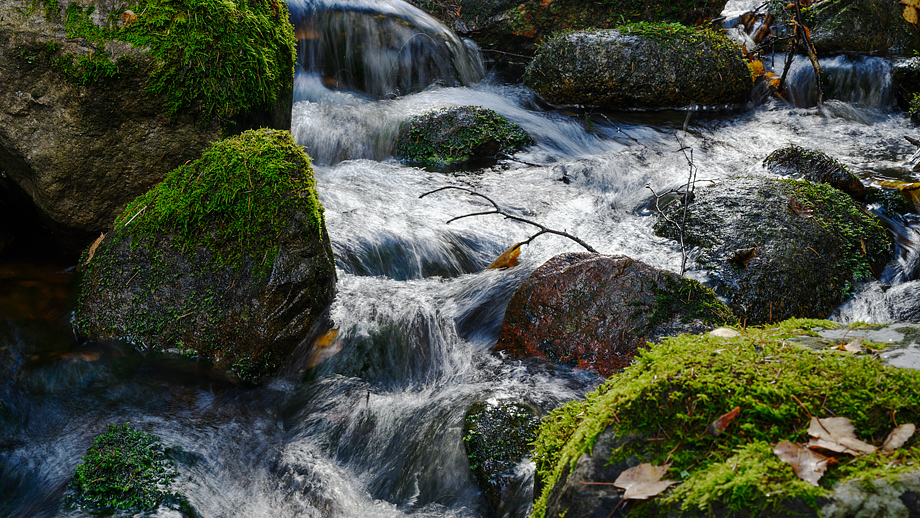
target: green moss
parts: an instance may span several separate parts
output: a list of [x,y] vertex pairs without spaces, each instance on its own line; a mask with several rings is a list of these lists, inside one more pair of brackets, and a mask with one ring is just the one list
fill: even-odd
[[127,423],[121,426],[111,424],[107,432],[95,438],[94,442],[82,459],[83,463],[76,467],[72,482],[76,495],[75,502],[82,506],[105,509],[144,510],[155,508],[170,495],[165,492],[170,482],[176,475],[157,437],[131,427]]
[[[273,0],[140,0],[123,6],[110,14],[106,26],[95,25],[91,20],[93,7],[84,8],[73,2],[64,13],[64,26],[69,38],[82,38],[95,50],[83,56],[59,53],[57,62],[64,73],[76,83],[85,86],[117,77],[123,68],[105,51],[104,44],[109,41],[126,42],[139,49],[144,48],[153,60],[153,66],[145,90],[161,98],[166,111],[171,116],[190,110],[200,114],[205,121],[231,118],[248,110],[267,107],[278,100],[280,94],[292,80],[296,52],[293,28],[288,21],[287,4]],[[135,21],[125,24],[117,22],[126,8],[139,15]],[[56,0],[44,0],[46,13],[60,13]]]
[[663,276],[664,285],[660,286],[653,282],[649,284],[655,293],[655,305],[649,318],[648,324],[649,332],[653,331],[657,326],[668,321],[675,315],[679,314],[681,322],[688,323],[698,319],[708,324],[721,325],[731,325],[739,323],[737,318],[725,304],[721,302],[711,290],[705,287],[697,281],[682,277],[674,278],[670,276]]
[[256,259],[260,273],[270,267],[278,250],[277,238],[280,228],[293,214],[301,213],[315,232],[319,232],[324,227],[323,210],[317,196],[309,158],[288,132],[263,129],[246,131],[239,136],[212,143],[199,159],[169,172],[163,182],[132,202],[115,222],[115,229],[131,226],[130,232],[137,235],[176,234],[176,245],[191,257],[195,255],[199,246],[212,252],[216,266],[240,267],[245,257]]
[[[889,367],[869,358],[861,358],[831,350],[815,353],[789,343],[790,334],[807,333],[825,322],[812,320],[790,320],[768,328],[750,328],[732,340],[705,335],[672,337],[642,353],[636,362],[584,398],[555,409],[543,423],[535,445],[534,457],[544,489],[535,506],[533,516],[544,517],[547,496],[567,465],[573,465],[582,454],[591,451],[598,435],[610,426],[619,437],[638,433],[639,439],[608,453],[612,461],[635,457],[654,464],[672,463],[667,478],[678,480],[686,472],[684,483],[650,503],[633,508],[635,515],[664,515],[680,503],[686,515],[706,514],[715,504],[748,511],[750,516],[770,516],[769,510],[796,500],[811,505],[841,482],[879,475],[892,460],[881,455],[860,456],[827,471],[818,488],[801,483],[788,466],[778,464],[770,454],[777,441],[804,442],[811,414],[820,417],[840,416],[850,418],[862,440],[879,445],[896,424],[920,420],[920,372]],[[724,434],[715,438],[705,433],[710,423],[736,406],[741,412]],[[899,452],[896,464],[920,463],[920,451],[914,438]],[[780,494],[769,488],[785,488]]]

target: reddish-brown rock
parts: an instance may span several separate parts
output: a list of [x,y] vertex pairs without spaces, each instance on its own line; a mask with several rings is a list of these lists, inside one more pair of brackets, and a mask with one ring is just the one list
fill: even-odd
[[507,309],[498,343],[493,350],[507,353],[512,358],[535,357],[597,371],[605,377],[625,367],[647,342],[683,332],[700,332],[736,319],[711,291],[694,281],[623,256],[611,256],[586,253],[566,253],[553,258],[533,272],[515,292]]

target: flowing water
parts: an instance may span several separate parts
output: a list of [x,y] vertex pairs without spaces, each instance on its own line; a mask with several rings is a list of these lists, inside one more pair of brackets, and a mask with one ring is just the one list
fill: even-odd
[[[480,517],[491,513],[471,477],[461,437],[464,413],[475,400],[510,398],[524,401],[543,412],[582,394],[601,380],[590,373],[505,360],[492,354],[505,308],[516,286],[534,269],[557,253],[580,250],[572,240],[544,235],[525,247],[518,267],[502,271],[483,269],[505,249],[529,236],[535,229],[494,215],[447,220],[491,208],[482,199],[454,189],[420,197],[443,186],[466,187],[491,198],[505,210],[578,236],[603,253],[624,254],[658,267],[679,271],[682,253],[676,244],[652,235],[651,193],[685,184],[691,159],[702,183],[764,173],[760,163],[769,152],[788,143],[819,149],[847,164],[867,182],[916,179],[902,164],[915,149],[902,138],[916,129],[892,103],[889,61],[879,58],[831,58],[823,64],[834,76],[831,99],[819,107],[810,99],[808,63],[795,63],[793,106],[766,97],[741,111],[705,112],[696,110],[614,113],[579,110],[546,110],[528,89],[483,74],[472,45],[459,40],[421,12],[400,2],[291,2],[301,46],[292,132],[312,157],[338,268],[337,296],[315,337],[334,329],[320,348],[307,340],[286,372],[258,388],[241,387],[185,359],[142,357],[122,342],[75,344],[70,328],[72,265],[68,262],[6,261],[0,273],[0,517],[89,516],[63,505],[70,475],[94,437],[109,424],[129,423],[158,435],[177,452],[178,487],[202,517]],[[457,104],[485,106],[518,123],[536,139],[536,145],[489,170],[446,174],[403,166],[390,157],[399,124],[414,115]],[[880,282],[870,283],[835,317],[845,321],[890,317],[883,309],[888,285],[912,282],[918,275],[918,232],[912,221],[890,221],[900,249]],[[179,511],[160,509],[154,516],[179,516]],[[511,516],[525,516],[525,506],[512,509]],[[523,464],[520,476],[528,477],[532,468]]]

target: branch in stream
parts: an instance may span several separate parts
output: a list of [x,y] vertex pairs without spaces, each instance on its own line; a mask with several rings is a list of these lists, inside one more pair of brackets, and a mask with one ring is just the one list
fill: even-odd
[[518,247],[530,243],[537,237],[544,234],[552,234],[567,238],[575,242],[583,247],[591,253],[599,253],[599,252],[579,238],[566,232],[552,229],[530,220],[509,213],[500,208],[498,204],[490,198],[480,193],[467,188],[455,186],[447,186],[423,193],[419,198],[423,198],[431,194],[451,189],[464,191],[470,194],[484,199],[491,204],[494,210],[478,212],[463,215],[452,218],[445,223],[449,224],[457,220],[469,217],[496,214],[504,216],[505,218],[535,226],[541,230],[526,240],[519,243],[514,247]]
[[814,69],[816,80],[816,87],[818,95],[818,104],[821,105],[824,99],[824,91],[821,76],[821,69],[818,60],[816,50],[810,38],[810,29],[802,22],[801,4],[800,0],[794,0],[795,16],[791,22],[794,28],[792,39],[790,42],[789,49],[785,62],[784,69],[779,82],[778,88],[779,92],[783,92],[786,78],[796,51],[796,47],[800,45],[808,56]]

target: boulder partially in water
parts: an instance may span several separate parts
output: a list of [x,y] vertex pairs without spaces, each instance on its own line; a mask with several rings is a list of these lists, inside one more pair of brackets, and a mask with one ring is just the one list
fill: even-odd
[[794,145],[790,145],[771,152],[764,160],[763,164],[768,170],[776,174],[783,175],[818,183],[824,183],[844,192],[856,200],[863,201],[867,196],[866,188],[860,179],[846,166],[835,159],[820,151],[807,149]]
[[197,156],[213,140],[254,127],[290,128],[295,41],[284,2],[153,1],[130,7],[138,16],[127,16],[127,3],[113,0],[46,1],[12,0],[0,3],[0,155],[0,216],[16,233],[25,234],[33,227],[47,226],[62,245],[77,251],[106,229],[127,203],[163,179],[167,172]]
[[516,358],[534,357],[596,371],[606,377],[626,367],[648,342],[679,333],[700,332],[736,319],[711,291],[694,281],[623,256],[612,256],[584,253],[565,253],[551,259],[532,273],[515,292],[507,308],[498,342],[494,350]]
[[546,41],[528,67],[523,81],[548,102],[557,105],[581,105],[615,109],[640,108],[644,109],[677,108],[692,105],[715,106],[736,105],[748,102],[753,83],[739,47],[720,34],[710,29],[697,30],[677,24],[657,24],[637,23],[609,30],[596,30],[562,33]]
[[[741,177],[697,189],[689,209],[683,237],[686,246],[697,249],[693,252],[698,268],[708,275],[707,285],[727,301],[728,305],[739,319],[750,324],[773,322],[792,317],[826,318],[848,297],[855,283],[878,275],[892,255],[892,240],[879,220],[846,194],[828,185],[801,180],[787,180]],[[659,235],[679,240],[680,228],[660,218],[654,230]],[[664,208],[664,213],[673,217],[684,208],[680,199]]]
[[287,131],[253,130],[213,144],[200,159],[171,171],[162,183],[131,203],[105,238],[87,251],[74,324],[79,335],[92,340],[119,338],[135,343],[140,350],[165,351],[194,356],[245,379],[255,379],[278,370],[332,299],[336,277],[332,252],[314,182],[310,160]]
[[413,118],[403,125],[396,143],[395,157],[403,162],[438,170],[458,170],[475,169],[494,164],[501,155],[509,155],[534,143],[533,138],[518,125],[491,110],[475,106],[461,106],[438,110]]

